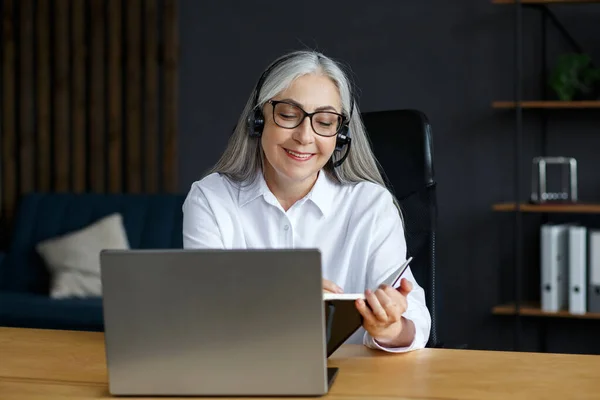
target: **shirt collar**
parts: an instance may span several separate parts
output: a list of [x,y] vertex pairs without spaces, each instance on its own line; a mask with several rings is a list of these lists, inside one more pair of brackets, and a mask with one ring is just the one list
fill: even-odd
[[[338,183],[333,180],[325,171],[321,170],[313,187],[306,197],[306,198],[316,205],[324,216],[327,216],[330,212],[336,197]],[[252,182],[246,185],[240,187],[238,197],[239,206],[242,207],[261,196],[265,197],[265,200],[270,203],[277,201],[268,187],[261,170],[259,171]]]
[[270,191],[265,181],[261,170],[255,176],[253,180],[249,184],[240,185],[238,197],[239,206],[242,207],[254,200],[261,195],[270,194]]
[[338,183],[333,180],[324,170],[321,170],[315,184],[307,196],[320,210],[324,216],[328,216],[333,206],[333,202],[336,201]]

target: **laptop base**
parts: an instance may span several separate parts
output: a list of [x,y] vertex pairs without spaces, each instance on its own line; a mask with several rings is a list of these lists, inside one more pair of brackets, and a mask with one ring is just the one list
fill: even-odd
[[339,369],[340,368],[334,367],[328,367],[327,370],[327,377],[328,383],[328,387],[330,390],[337,376]]

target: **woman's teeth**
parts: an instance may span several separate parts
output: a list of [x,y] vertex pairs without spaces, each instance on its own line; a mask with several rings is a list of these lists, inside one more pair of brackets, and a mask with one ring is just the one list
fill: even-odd
[[313,155],[311,154],[305,154],[297,153],[293,151],[289,150],[286,149],[287,152],[292,155],[299,158],[303,158],[306,159]]

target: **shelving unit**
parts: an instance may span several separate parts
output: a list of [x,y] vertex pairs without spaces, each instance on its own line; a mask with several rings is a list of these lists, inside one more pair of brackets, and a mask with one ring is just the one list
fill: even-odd
[[[568,5],[600,3],[600,0],[490,0],[493,5],[509,5],[514,9],[515,23],[514,39],[515,49],[515,65],[514,100],[497,100],[490,103],[493,110],[509,110],[515,114],[514,138],[515,142],[514,171],[514,200],[491,205],[494,212],[512,213],[514,217],[514,257],[513,284],[515,292],[514,301],[493,307],[491,311],[493,315],[514,316],[514,349],[518,351],[521,347],[521,319],[525,317],[538,317],[543,321],[554,318],[591,320],[600,318],[600,313],[572,314],[567,311],[547,312],[541,310],[540,304],[533,304],[522,301],[522,290],[523,252],[524,246],[522,242],[523,230],[522,222],[523,214],[537,213],[546,216],[551,213],[570,214],[600,214],[600,204],[562,203],[533,204],[526,201],[522,195],[522,178],[529,175],[529,171],[524,174],[519,168],[521,164],[523,147],[522,140],[524,111],[540,110],[536,115],[541,119],[542,135],[540,156],[546,156],[546,129],[548,125],[548,110],[600,110],[600,99],[588,101],[558,101],[549,97],[548,78],[547,35],[548,24],[553,25],[575,52],[584,53],[582,48],[562,24],[549,7],[556,4]],[[541,15],[541,51],[542,67],[540,73],[540,83],[541,93],[538,99],[523,99],[523,36],[523,8],[529,8],[539,11]],[[541,321],[542,349],[546,349],[545,341],[546,323]]]

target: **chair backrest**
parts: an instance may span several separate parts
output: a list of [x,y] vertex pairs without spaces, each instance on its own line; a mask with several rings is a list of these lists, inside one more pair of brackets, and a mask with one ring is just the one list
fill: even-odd
[[25,196],[20,202],[14,222],[14,227],[6,257],[0,267],[0,289],[23,292],[30,292],[46,294],[48,290],[50,277],[43,261],[35,249],[36,244],[41,241],[83,228],[109,214],[117,212],[123,216],[123,222],[131,248],[182,248],[182,206],[185,196],[181,194],[97,194],[87,193],[83,194],[65,193],[32,193]]
[[434,175],[432,137],[430,124],[424,113],[414,110],[392,110],[386,111],[368,112],[361,114],[375,154],[380,164],[381,171],[399,202],[404,220],[408,254],[414,258],[410,266],[417,281],[425,290],[427,305],[431,313],[432,323],[430,338],[428,346],[433,347],[439,344],[437,333],[436,292],[436,258],[435,249],[437,213],[436,186]]

